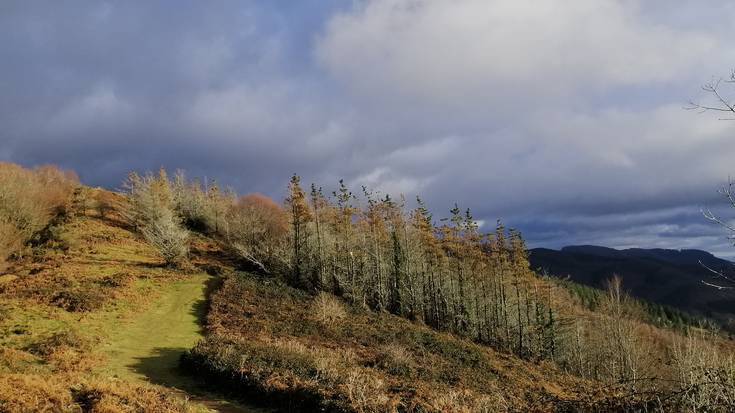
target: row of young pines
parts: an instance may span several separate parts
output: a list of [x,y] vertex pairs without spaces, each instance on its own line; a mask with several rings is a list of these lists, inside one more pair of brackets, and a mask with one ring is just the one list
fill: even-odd
[[364,186],[362,201],[352,194],[342,181],[331,197],[326,197],[321,189],[312,185],[309,195],[302,189],[299,176],[292,176],[286,203],[291,228],[289,273],[293,284],[316,290],[325,290],[377,311],[385,311],[414,320],[419,320],[434,328],[451,332],[497,348],[508,350],[523,358],[553,358],[555,353],[557,322],[548,283],[538,283],[530,269],[525,244],[519,232],[512,230],[507,231],[499,221],[492,234],[482,234],[469,209],[462,211],[455,205],[448,218],[435,225],[433,217],[419,198],[415,208],[407,213],[405,198],[397,202],[388,195],[378,198]]

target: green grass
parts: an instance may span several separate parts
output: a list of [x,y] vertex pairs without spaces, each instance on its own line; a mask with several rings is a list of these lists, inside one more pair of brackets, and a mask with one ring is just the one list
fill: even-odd
[[202,326],[206,311],[206,293],[214,278],[204,273],[198,273],[161,287],[156,293],[157,297],[148,309],[136,316],[108,324],[113,329],[103,350],[107,357],[107,365],[100,370],[102,374],[112,375],[127,380],[140,380],[178,389],[194,395],[194,399],[219,411],[228,412],[253,412],[260,411],[249,407],[225,401],[205,390],[195,378],[182,374],[178,366],[180,356],[198,342],[203,336]]
[[197,274],[166,286],[158,292],[158,297],[148,310],[130,320],[120,320],[116,323],[104,350],[108,358],[107,373],[123,378],[138,379],[148,379],[160,382],[175,383],[178,375],[171,371],[177,364],[178,354],[191,347],[201,338],[201,329],[199,321],[202,316],[201,309],[205,299],[204,294],[205,284],[211,278],[205,274]]

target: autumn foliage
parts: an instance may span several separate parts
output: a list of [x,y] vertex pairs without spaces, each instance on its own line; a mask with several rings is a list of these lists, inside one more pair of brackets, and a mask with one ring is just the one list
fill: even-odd
[[270,267],[283,265],[285,254],[285,241],[288,231],[288,222],[286,214],[282,207],[265,195],[255,193],[242,196],[230,207],[228,215],[229,232],[225,235],[231,245],[242,257],[262,270],[267,272]]
[[70,207],[73,193],[78,184],[78,179],[74,173],[62,170],[53,166],[43,166],[32,169],[27,169],[15,164],[0,162],[0,268],[8,258],[21,256],[25,245],[37,234],[51,223],[57,217],[64,215]]

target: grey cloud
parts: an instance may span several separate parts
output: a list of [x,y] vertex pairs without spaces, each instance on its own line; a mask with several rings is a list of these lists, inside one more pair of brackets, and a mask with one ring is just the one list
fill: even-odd
[[362,183],[388,193],[421,194],[440,217],[455,201],[489,224],[499,217],[523,231],[533,245],[559,246],[579,242],[621,246],[697,246],[725,254],[729,247],[720,230],[705,223],[698,212],[701,204],[720,205],[715,190],[729,175],[735,148],[729,143],[732,124],[680,109],[710,75],[727,72],[735,51],[721,25],[735,16],[735,9],[723,0],[704,8],[691,1],[666,2],[663,8],[641,1],[538,1],[483,0],[441,1],[373,0],[352,3],[314,0],[292,5],[263,1],[204,3],[196,2],[7,2],[0,5],[0,125],[0,158],[27,164],[51,162],[78,170],[85,182],[116,188],[129,169],[185,168],[191,176],[216,177],[240,191],[257,191],[280,197],[291,172],[330,188],[342,177],[356,190]]

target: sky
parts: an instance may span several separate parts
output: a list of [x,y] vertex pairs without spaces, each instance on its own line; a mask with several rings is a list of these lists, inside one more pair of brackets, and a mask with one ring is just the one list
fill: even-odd
[[711,98],[699,86],[730,74],[735,65],[735,43],[731,39],[735,3],[728,1],[662,0],[476,0],[123,1],[8,1],[0,2],[0,159],[29,166],[50,163],[75,170],[86,184],[118,188],[129,170],[184,169],[189,176],[214,178],[241,193],[260,192],[282,199],[289,177],[295,173],[330,190],[341,178],[358,193],[361,184],[392,195],[421,196],[439,218],[455,204],[471,210],[489,232],[496,219],[521,230],[531,247],[559,247],[576,243],[620,247],[701,248],[730,259],[735,251],[725,232],[702,217],[701,209],[708,206],[728,220],[735,213],[716,192],[735,171],[735,121],[720,120],[721,114],[684,110],[690,100],[707,104]]

